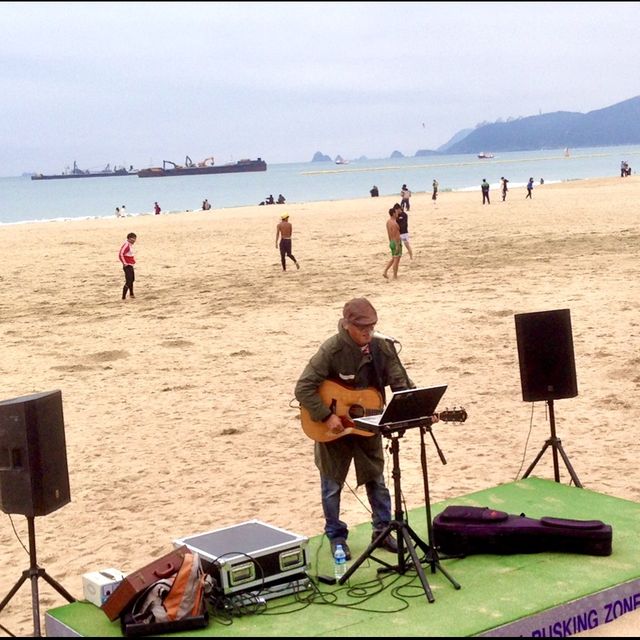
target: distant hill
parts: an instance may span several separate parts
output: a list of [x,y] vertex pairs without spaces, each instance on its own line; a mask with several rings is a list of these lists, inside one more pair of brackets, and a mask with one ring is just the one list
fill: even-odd
[[477,128],[457,142],[446,145],[446,153],[453,154],[505,151],[520,151],[569,147],[570,148],[640,144],[640,95],[630,99],[605,108],[586,113],[568,112],[563,111],[521,118],[513,121],[487,124]]
[[446,153],[451,146],[463,139],[467,137],[470,133],[475,130],[471,128],[467,128],[462,130],[458,132],[446,143],[437,148],[438,152]]
[[[560,111],[551,113],[480,125],[473,129],[461,129],[448,142],[434,150],[420,149],[415,153],[415,157],[486,152],[521,151],[548,149],[629,145],[640,144],[640,95],[605,108],[585,113]],[[318,151],[314,154],[312,162],[327,161],[332,162],[332,158]],[[392,160],[406,157],[396,149],[390,156]]]
[[435,150],[424,149],[420,149],[415,153],[415,157],[422,157],[427,156],[440,155],[440,152]]

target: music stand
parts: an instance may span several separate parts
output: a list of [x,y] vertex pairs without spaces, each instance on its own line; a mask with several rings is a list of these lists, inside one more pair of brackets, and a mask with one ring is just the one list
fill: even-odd
[[534,460],[525,472],[522,478],[527,478],[543,455],[549,446],[552,448],[552,452],[554,471],[554,477],[556,482],[560,482],[558,458],[558,452],[559,452],[576,487],[583,488],[583,486],[578,478],[576,473],[573,468],[566,453],[563,448],[560,439],[556,437],[555,423],[554,400],[549,398],[547,402],[549,409],[549,416],[551,437],[546,440],[544,445]]
[[34,627],[34,636],[38,637],[41,636],[38,584],[38,578],[43,578],[61,595],[71,603],[77,601],[62,586],[46,573],[45,569],[37,565],[34,516],[26,516],[28,523],[28,531],[30,564],[29,569],[24,570],[20,578],[0,604],[0,613],[27,579],[31,579],[32,608]]
[[[393,571],[402,574],[406,573],[412,566],[415,568],[424,590],[427,600],[431,603],[436,602],[416,550],[418,546],[426,556],[430,555],[430,546],[422,540],[406,521],[402,505],[401,474],[399,460],[399,441],[404,435],[407,428],[419,427],[427,423],[431,424],[431,418],[421,418],[414,420],[397,423],[390,423],[380,427],[380,434],[389,439],[393,462],[392,475],[394,482],[394,518],[367,548],[338,581],[339,584],[343,585],[368,557],[383,565],[377,572]],[[373,556],[373,552],[382,545],[384,540],[392,532],[396,532],[397,548],[397,564],[391,565]],[[405,548],[411,559],[409,563],[405,552]]]

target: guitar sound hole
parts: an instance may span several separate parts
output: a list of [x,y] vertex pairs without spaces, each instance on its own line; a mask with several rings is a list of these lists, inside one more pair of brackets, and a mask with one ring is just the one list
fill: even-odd
[[351,405],[349,409],[349,415],[351,419],[360,418],[364,417],[366,414],[365,408],[360,405]]

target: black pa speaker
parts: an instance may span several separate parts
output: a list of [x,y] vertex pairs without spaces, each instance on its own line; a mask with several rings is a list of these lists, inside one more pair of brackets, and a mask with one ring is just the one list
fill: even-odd
[[537,312],[515,315],[515,322],[523,401],[553,400],[578,396],[570,312],[569,308],[557,310]]
[[0,509],[7,514],[21,514],[29,517],[47,515],[70,502],[70,491],[67,462],[61,391],[55,390],[16,398],[0,402]]

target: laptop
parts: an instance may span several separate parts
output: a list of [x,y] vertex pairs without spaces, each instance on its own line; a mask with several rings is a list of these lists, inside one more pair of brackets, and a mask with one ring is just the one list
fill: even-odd
[[393,393],[391,399],[382,413],[355,418],[354,423],[360,428],[370,431],[376,431],[380,428],[391,424],[406,423],[431,416],[436,412],[436,408],[447,388],[447,384],[436,386],[403,390]]

